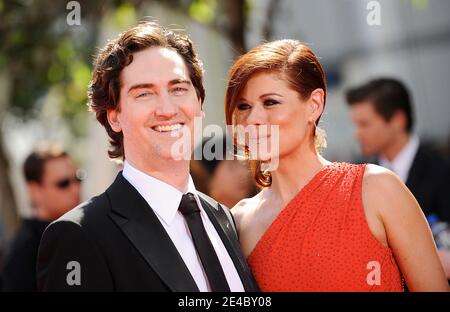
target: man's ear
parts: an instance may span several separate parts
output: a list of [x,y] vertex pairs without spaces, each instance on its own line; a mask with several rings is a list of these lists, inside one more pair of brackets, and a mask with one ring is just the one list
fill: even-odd
[[119,112],[115,109],[111,109],[107,110],[107,116],[108,122],[110,125],[113,131],[117,132],[121,132],[122,130],[119,119]]
[[204,100],[203,102],[198,94],[197,93],[197,97],[200,105],[201,112],[201,116],[203,120],[205,117],[205,112],[203,108],[204,102]]
[[407,119],[406,115],[403,111],[399,110],[397,110],[392,116],[389,122],[395,126],[398,130],[405,130],[407,127]]
[[321,115],[323,111],[324,107],[324,100],[325,94],[323,89],[319,88],[318,88],[314,90],[313,90],[310,96],[310,101],[311,108],[310,121],[315,123],[316,121]]
[[42,192],[40,183],[35,182],[28,182],[27,185],[27,187],[31,202],[34,204],[39,206],[41,201],[40,196]]

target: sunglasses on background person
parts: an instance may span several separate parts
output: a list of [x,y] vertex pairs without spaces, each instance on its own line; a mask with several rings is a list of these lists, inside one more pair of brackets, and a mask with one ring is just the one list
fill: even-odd
[[65,189],[66,189],[71,186],[72,183],[76,183],[79,184],[84,180],[80,177],[76,176],[75,177],[67,178],[62,179],[55,182],[54,184],[57,188],[62,190]]

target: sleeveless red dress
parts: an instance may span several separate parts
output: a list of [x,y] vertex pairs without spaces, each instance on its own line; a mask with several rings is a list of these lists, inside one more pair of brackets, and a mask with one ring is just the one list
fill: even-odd
[[316,175],[291,201],[281,212],[269,227],[248,257],[248,262],[261,291],[403,291],[402,278],[391,250],[379,242],[373,235],[368,227],[362,202],[362,182],[365,166],[343,163],[333,163],[322,168]]

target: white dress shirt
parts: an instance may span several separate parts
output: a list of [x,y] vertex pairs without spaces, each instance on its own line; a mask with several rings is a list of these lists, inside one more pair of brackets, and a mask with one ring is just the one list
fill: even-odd
[[408,142],[392,161],[387,160],[384,156],[380,156],[380,165],[391,170],[398,175],[403,182],[406,183],[411,167],[418,150],[419,146],[419,140],[417,136],[411,136]]
[[[177,249],[180,255],[185,263],[200,291],[211,291],[206,274],[203,269],[200,258],[197,253],[187,224],[182,214],[178,210],[183,193],[174,187],[147,174],[135,168],[125,160],[123,171],[123,176],[139,193],[147,202],[156,215]],[[244,291],[243,285],[234,264],[229,255],[214,226],[209,219],[202,206],[190,175],[187,190],[187,192],[193,193],[200,209],[200,214],[207,233],[218,257],[231,291]]]

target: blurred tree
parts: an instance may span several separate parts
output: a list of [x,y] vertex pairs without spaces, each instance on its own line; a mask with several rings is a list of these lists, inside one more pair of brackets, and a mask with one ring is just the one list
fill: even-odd
[[[77,136],[84,135],[86,118],[86,90],[91,74],[91,64],[99,34],[100,22],[104,16],[113,12],[114,20],[119,27],[131,25],[143,17],[137,16],[145,2],[141,0],[127,0],[95,1],[79,0],[81,19],[81,25],[69,25],[67,18],[74,6],[68,5],[71,1],[30,0],[0,0],[0,76],[6,77],[4,92],[6,92],[0,100],[0,130],[6,113],[11,113],[25,121],[39,116],[44,101],[38,101],[51,90],[58,95],[58,108],[60,113],[71,127],[72,133]],[[196,21],[214,29],[229,39],[236,54],[240,54],[246,50],[244,33],[250,5],[250,0],[230,0],[226,1],[208,0],[161,0],[160,3],[170,9],[180,11]],[[6,232],[8,236],[13,232],[17,224],[16,206],[8,176],[8,163],[3,144],[9,144],[13,142],[2,142],[0,137],[0,210],[6,223]]]
[[[72,9],[68,1],[32,0],[0,0],[0,75],[7,78],[3,83],[10,86],[1,90],[7,93],[2,96],[3,102],[0,106],[0,128],[2,127],[6,111],[25,121],[39,116],[43,102],[38,100],[53,89],[58,95],[58,110],[71,127],[72,133],[76,136],[83,135],[86,113],[86,88],[90,79],[91,63],[99,31],[99,22],[104,14],[113,9],[119,10],[125,1],[79,1],[81,25],[69,25],[67,17]],[[0,138],[0,175],[2,180],[0,184],[0,212],[6,224],[5,233],[8,238],[14,231],[17,225],[17,213],[11,185],[8,178],[8,163],[3,144],[11,144],[6,137],[6,142],[2,142],[3,134]],[[143,1],[126,1],[134,6],[139,7]]]
[[229,0],[225,1],[211,0],[168,0],[160,2],[170,9],[174,9],[186,14],[195,21],[210,27],[226,38],[230,40],[235,55],[238,55],[246,51],[245,36],[247,21],[251,7],[251,0]]
[[273,20],[277,11],[277,8],[279,4],[279,0],[269,0],[269,1],[266,12],[266,17],[263,26],[262,32],[262,36],[264,40],[269,41],[272,39],[273,27]]

